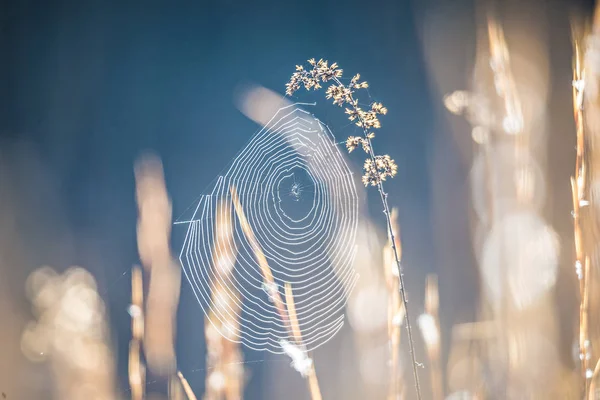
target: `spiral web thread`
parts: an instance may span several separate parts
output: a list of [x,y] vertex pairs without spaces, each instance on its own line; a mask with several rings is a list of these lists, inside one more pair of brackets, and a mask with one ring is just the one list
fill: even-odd
[[[358,221],[358,198],[353,176],[329,129],[312,115],[299,107],[309,105],[297,103],[280,109],[263,129],[258,132],[217,179],[210,193],[199,198],[191,218],[176,223],[189,225],[180,256],[184,272],[209,322],[226,338],[255,350],[264,350],[278,354],[284,353],[281,342],[292,339],[269,294],[276,289],[281,295],[286,282],[293,287],[296,312],[307,352],[329,341],[343,327],[345,302],[358,277],[353,267],[356,250],[355,244]],[[233,207],[230,190],[233,186],[236,190],[248,221],[273,273],[275,287],[266,287],[260,268],[253,256],[252,246],[243,232]],[[225,291],[226,295],[211,300],[211,288],[216,286],[236,289]],[[219,233],[214,226],[215,220],[224,221],[222,225],[232,231]],[[239,321],[239,326],[226,323],[232,320]]]

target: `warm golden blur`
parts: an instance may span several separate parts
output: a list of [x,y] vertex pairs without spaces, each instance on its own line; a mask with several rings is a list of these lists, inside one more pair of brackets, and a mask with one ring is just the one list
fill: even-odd
[[115,385],[115,369],[106,320],[104,305],[98,294],[94,278],[86,271],[80,268],[72,268],[60,275],[49,267],[43,267],[31,274],[27,281],[27,294],[33,305],[37,319],[29,324],[22,335],[21,348],[28,359],[33,362],[48,361],[52,368],[56,398],[68,400],[78,400],[84,398],[94,400],[116,400]]
[[136,186],[136,196],[139,214],[137,231],[139,252],[143,267],[149,276],[149,285],[146,303],[144,349],[149,368],[156,374],[166,376],[172,375],[176,369],[176,359],[174,347],[175,339],[175,319],[179,298],[181,278],[181,271],[170,250],[170,238],[172,215],[171,203],[167,194],[161,162],[156,156],[146,155],[139,159],[135,166]]

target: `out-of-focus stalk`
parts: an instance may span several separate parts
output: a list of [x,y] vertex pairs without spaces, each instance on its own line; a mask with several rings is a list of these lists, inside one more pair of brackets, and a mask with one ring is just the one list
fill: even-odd
[[189,384],[180,371],[179,372],[178,370],[177,375],[184,389],[184,391],[188,399],[189,400],[197,400],[197,399],[191,388]]
[[205,336],[207,348],[207,367],[209,371],[206,376],[204,400],[237,400],[242,399],[244,371],[242,365],[243,357],[239,343],[229,340],[225,336],[229,334],[237,336],[240,326],[238,316],[242,313],[238,305],[242,303],[239,298],[240,294],[232,283],[233,269],[237,255],[236,249],[232,242],[233,229],[231,225],[231,216],[228,212],[229,206],[223,199],[217,207],[214,230],[213,250],[213,267],[215,275],[221,277],[211,286],[211,311],[205,322]]
[[[132,274],[132,304],[130,311],[132,318],[132,339],[130,345],[129,379],[133,398],[141,400],[144,396],[146,368],[141,361],[140,353],[143,346],[145,358],[151,371],[159,376],[170,376],[170,389],[173,389],[173,383],[176,371],[180,379],[182,375],[176,370],[175,339],[175,319],[179,300],[181,272],[171,252],[169,243],[171,230],[172,206],[167,192],[161,160],[155,155],[143,155],[135,163],[136,197],[138,212],[137,238],[139,255],[145,272],[149,278],[148,292],[145,307],[143,296],[143,275],[140,267],[134,267]],[[186,380],[182,380],[183,387],[189,400],[196,400]],[[176,400],[181,397],[179,390],[169,390],[169,395],[172,400]]]
[[583,233],[585,228],[581,216],[581,209],[589,204],[587,197],[587,173],[586,146],[584,109],[585,70],[583,68],[582,56],[579,45],[574,42],[575,54],[573,72],[573,97],[574,117],[576,128],[576,157],[575,174],[571,179],[573,206],[573,217],[575,252],[575,269],[579,282],[580,308],[579,335],[579,355],[581,366],[582,389],[585,397],[589,389],[589,384],[592,373],[588,365],[591,360],[588,318],[589,259],[584,244],[585,243]]
[[[404,387],[403,378],[399,371],[399,362],[401,334],[401,329],[404,319],[404,308],[400,298],[398,274],[398,269],[394,262],[394,257],[391,242],[391,235],[388,235],[388,244],[384,247],[383,254],[383,266],[388,292],[388,336],[391,354],[390,359],[390,380],[389,385],[388,400],[396,400],[404,397]],[[402,247],[398,222],[398,212],[396,208],[393,208],[390,215],[395,242],[400,262],[402,257]]]
[[54,397],[63,400],[116,400],[114,376],[114,362],[107,338],[109,334],[105,316],[104,304],[98,293],[94,278],[86,270],[79,268],[72,268],[60,275],[47,266],[33,272],[27,280],[27,290],[34,307],[34,312],[38,318],[35,322],[31,322],[23,333],[21,347],[27,358],[34,362],[48,360],[53,376]]
[[140,356],[143,339],[144,329],[143,306],[143,289],[142,274],[141,270],[138,266],[134,266],[132,272],[132,279],[131,283],[132,295],[132,302],[130,309],[132,332],[132,336],[129,347],[129,364],[128,368],[130,389],[131,387],[132,400],[143,400],[145,391],[145,378],[146,372]]
[[176,372],[176,359],[174,346],[175,338],[175,316],[179,300],[181,271],[170,250],[170,238],[172,218],[172,207],[166,188],[161,160],[156,156],[144,155],[137,160],[135,167],[136,189],[136,198],[138,206],[138,220],[137,233],[138,249],[143,268],[150,278],[146,302],[144,342],[144,349],[148,366],[153,373],[166,377]]
[[[600,3],[597,3],[591,28],[584,40],[585,50],[583,57],[579,46],[576,42],[576,52],[574,74],[580,71],[581,75],[585,74],[582,80],[574,80],[574,93],[577,88],[579,97],[574,99],[576,123],[585,129],[586,150],[590,150],[586,157],[589,179],[588,184],[590,189],[589,200],[590,216],[597,218],[589,218],[597,223],[598,219],[597,214],[600,208],[598,195],[600,159],[598,155],[600,132],[600,105],[599,101],[600,83]],[[595,264],[586,263],[584,274],[585,282],[583,286],[584,295],[581,299],[581,309],[586,311],[580,315],[586,319],[580,321],[580,333],[583,327],[588,336],[588,343],[596,343],[597,337],[592,338],[589,323],[589,302],[593,301],[593,306],[597,308],[597,297],[590,290],[592,284],[597,284],[597,277],[592,281],[592,274],[588,275],[589,270],[596,271],[598,267],[597,248],[596,253],[586,254]],[[597,356],[592,359],[590,352],[586,352],[587,364],[586,375],[589,386],[587,396],[587,400],[594,400],[599,397],[598,388],[598,380],[600,380],[600,361]],[[592,228],[592,242],[597,243],[597,225]],[[593,359],[598,360],[592,373],[591,369]],[[581,108],[581,113],[576,109]],[[590,299],[591,295],[596,298]]]
[[443,382],[441,369],[440,352],[440,327],[438,311],[439,309],[439,296],[438,291],[437,276],[433,275],[429,275],[426,280],[425,303],[425,313],[420,316],[418,320],[419,326],[425,342],[430,365],[430,375],[432,394],[434,400],[439,400],[443,399]]

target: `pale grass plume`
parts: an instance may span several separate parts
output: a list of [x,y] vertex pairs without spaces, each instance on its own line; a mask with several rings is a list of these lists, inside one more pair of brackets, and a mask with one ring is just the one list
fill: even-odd
[[[493,18],[488,18],[478,40],[478,53],[473,91],[457,91],[443,99],[450,112],[464,115],[471,125],[476,156],[472,171],[473,201],[477,237],[473,242],[480,271],[484,297],[478,312],[480,322],[455,327],[457,346],[475,345],[479,352],[456,355],[448,367],[454,391],[462,389],[485,396],[513,397],[544,396],[553,390],[541,384],[542,379],[551,380],[558,371],[556,354],[554,309],[551,298],[559,267],[559,243],[553,230],[543,219],[542,212],[545,193],[543,162],[545,139],[544,135],[546,82],[537,76],[524,80],[538,65],[543,76],[545,58],[535,59],[526,50],[537,40],[530,35],[510,51],[501,24]],[[437,344],[438,335],[424,335],[430,358]],[[543,372],[531,366],[532,359],[544,360],[546,367]],[[470,375],[478,376],[476,386],[467,381]],[[484,379],[481,374],[484,368],[490,368],[490,376]],[[435,325],[435,318],[428,317],[427,323],[432,329]],[[488,383],[489,387],[481,390],[482,382]]]
[[307,90],[312,89],[316,90],[322,88],[321,83],[331,82],[326,91],[326,99],[333,99],[333,104],[341,107],[346,105],[345,111],[349,120],[362,129],[364,134],[362,137],[352,136],[347,139],[346,146],[350,153],[359,146],[370,156],[365,161],[362,180],[365,185],[377,186],[388,178],[397,175],[397,166],[394,160],[388,155],[374,155],[371,141],[376,137],[372,129],[379,129],[381,125],[378,116],[387,114],[388,110],[381,103],[372,102],[369,109],[363,109],[355,95],[357,90],[368,88],[368,83],[364,81],[360,82],[360,74],[356,74],[346,86],[339,80],[342,78],[343,72],[336,63],[329,64],[326,60],[315,61],[315,59],[307,60],[311,68],[307,69],[300,65],[296,66],[296,71],[286,85],[286,94],[290,96],[303,86]]
[[188,400],[197,400],[197,399],[191,388],[189,384],[183,375],[179,370],[177,373],[177,377],[178,377],[181,383]]

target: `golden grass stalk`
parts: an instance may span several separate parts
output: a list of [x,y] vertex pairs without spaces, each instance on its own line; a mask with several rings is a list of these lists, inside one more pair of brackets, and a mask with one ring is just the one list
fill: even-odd
[[585,380],[585,392],[587,395],[589,388],[591,375],[592,373],[590,369],[591,353],[589,334],[589,291],[590,261],[589,257],[586,257],[585,262],[584,277],[585,275],[580,308],[580,343],[583,343],[583,352],[582,367],[584,372],[583,376]]
[[[216,272],[221,278],[216,280],[211,288],[211,302],[213,306],[205,322],[205,336],[208,353],[207,358],[207,366],[209,371],[206,376],[204,400],[216,400],[220,399],[235,400],[242,398],[243,382],[242,354],[239,344],[224,337],[224,335],[235,334],[239,329],[239,319],[235,318],[240,314],[239,303],[240,293],[231,282],[230,278],[237,255],[236,248],[232,245],[233,235],[230,216],[225,212],[228,208],[227,204],[223,199],[217,207],[214,230],[214,249],[219,249],[214,252],[213,268],[220,270]],[[233,297],[236,301],[230,301]]]
[[[285,295],[287,310],[292,331],[295,342],[300,348],[304,348],[304,346],[301,331],[297,317],[293,295],[291,284],[288,282],[285,283]],[[322,398],[313,362],[310,366],[307,377],[311,399],[314,400],[322,400]]]
[[292,332],[285,306],[279,292],[270,267],[266,258],[261,248],[247,219],[235,187],[231,186],[230,191],[235,210],[243,232],[251,247],[262,274],[264,287],[268,289],[268,293],[276,308],[288,332]]
[[439,400],[443,399],[443,382],[441,369],[440,350],[440,334],[439,311],[439,302],[438,281],[436,275],[429,275],[426,280],[425,303],[425,312],[431,323],[430,326],[422,326],[426,330],[432,330],[431,332],[423,331],[430,365],[430,373],[431,387],[434,400]]
[[[142,270],[136,266],[132,272],[132,304],[130,310],[132,318],[132,336],[129,353],[129,379],[133,400],[142,400],[145,396],[146,367],[141,360],[141,352],[143,346],[145,358],[151,370],[161,376],[171,376],[170,383],[176,371],[175,340],[175,321],[180,291],[180,270],[172,255],[169,244],[171,229],[172,207],[167,191],[160,158],[150,155],[144,155],[135,164],[136,196],[138,212],[137,238],[139,255],[143,266],[150,279],[145,307],[144,303]],[[188,399],[196,399],[188,385],[183,384]],[[172,400],[180,398],[179,390],[170,390],[169,395]]]
[[188,400],[197,400],[197,399],[191,388],[189,384],[183,375],[179,370],[177,373],[177,377],[178,377],[181,383]]
[[149,368],[155,373],[161,376],[169,376],[176,372],[175,339],[175,316],[179,300],[181,272],[171,253],[169,243],[171,230],[172,208],[167,191],[161,162],[158,157],[151,155],[143,155],[135,164],[136,190],[136,198],[138,206],[138,219],[137,234],[139,255],[143,266],[149,277],[149,286],[146,304],[146,315],[144,339],[144,349]]
[[591,357],[588,322],[589,281],[589,259],[584,244],[583,232],[584,228],[581,217],[581,208],[588,205],[586,198],[587,186],[586,145],[584,122],[583,100],[585,81],[585,71],[582,66],[582,56],[577,42],[574,42],[575,52],[573,72],[573,87],[572,92],[573,96],[574,118],[576,126],[576,156],[575,175],[571,177],[575,254],[575,267],[577,276],[579,280],[580,308],[579,335],[579,351],[581,366],[582,389],[585,397],[588,393],[590,380],[589,362]]
[[[132,400],[142,400],[146,398],[145,388],[146,372],[146,367],[142,361],[141,355],[144,338],[143,283],[143,275],[140,266],[134,266],[132,272],[132,303],[130,308],[130,312],[132,319],[132,339],[130,340],[128,374]],[[187,399],[190,400],[197,400],[191,388],[179,370],[176,378],[180,381]],[[180,391],[173,388],[173,378],[170,379],[169,386],[169,400],[178,400],[182,399]]]
[[134,266],[132,272],[132,304],[130,309],[132,318],[132,336],[129,347],[129,363],[128,370],[130,389],[131,387],[132,400],[141,400],[144,398],[145,386],[145,368],[141,360],[140,355],[144,329],[143,306],[143,289],[142,274],[141,270],[138,266]]
[[596,394],[597,388],[597,381],[600,377],[600,359],[599,359],[595,366],[588,393],[587,400],[596,400],[597,398]]
[[[291,286],[287,281],[285,284],[286,303],[283,302],[267,260],[261,248],[247,219],[235,187],[231,186],[230,191],[236,213],[244,234],[251,246],[256,260],[261,270],[265,287],[269,289],[269,295],[275,306],[279,315],[283,322],[290,337],[294,338],[295,345],[302,354],[307,357],[295,308]],[[298,371],[307,378],[310,392],[312,400],[322,400],[322,398],[316,374],[312,360],[308,359],[309,365],[306,375],[295,362],[296,361],[289,352],[288,354],[293,360],[293,364]]]

